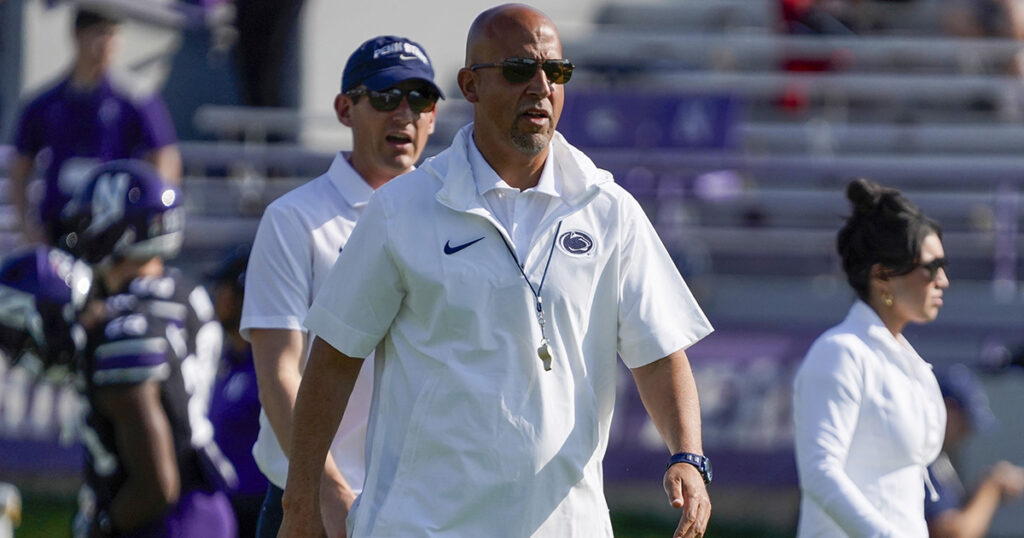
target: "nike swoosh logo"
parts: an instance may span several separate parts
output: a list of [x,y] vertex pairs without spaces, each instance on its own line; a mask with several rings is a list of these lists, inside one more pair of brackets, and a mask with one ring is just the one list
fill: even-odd
[[454,254],[466,248],[485,238],[481,237],[463,244],[452,247],[450,244],[450,241],[446,241],[443,250],[446,255]]

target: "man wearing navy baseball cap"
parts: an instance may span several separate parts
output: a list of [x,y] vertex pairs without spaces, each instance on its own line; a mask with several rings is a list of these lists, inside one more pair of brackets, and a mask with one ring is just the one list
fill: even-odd
[[1001,461],[992,466],[981,478],[972,492],[966,489],[952,463],[961,447],[973,433],[990,430],[997,424],[982,385],[964,364],[956,364],[935,373],[946,405],[947,416],[945,437],[941,454],[928,468],[929,476],[939,494],[937,502],[925,498],[925,512],[930,536],[939,538],[957,536],[984,536],[1001,502],[1007,498],[1018,497],[1024,492],[1024,469],[1005,461]]
[[[307,334],[302,325],[313,297],[321,287],[374,190],[393,178],[413,169],[435,127],[436,103],[444,95],[433,81],[434,71],[428,56],[420,45],[403,37],[379,36],[362,43],[348,59],[334,106],[339,122],[352,129],[353,151],[339,152],[327,173],[281,197],[268,206],[260,222],[247,269],[240,333],[252,343],[261,405],[260,429],[252,454],[270,483],[259,519],[257,536],[276,537],[282,516],[281,498],[287,475],[294,403],[308,352]],[[362,369],[347,410],[332,443],[320,496],[326,530],[332,536],[343,535],[345,518],[362,485],[365,472],[364,448],[373,371],[370,359]]]

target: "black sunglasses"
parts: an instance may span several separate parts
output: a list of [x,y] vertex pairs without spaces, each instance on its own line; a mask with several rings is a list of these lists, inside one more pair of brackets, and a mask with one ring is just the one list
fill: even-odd
[[398,108],[403,98],[407,99],[410,109],[416,114],[433,111],[440,96],[437,92],[428,89],[422,88],[404,90],[399,88],[392,88],[381,91],[370,90],[366,87],[362,87],[344,92],[356,103],[361,95],[368,95],[370,104],[375,110],[383,112],[392,111]]
[[927,263],[916,263],[911,270],[918,268],[924,268],[928,270],[929,274],[929,282],[934,281],[937,277],[938,271],[941,269],[945,270],[947,266],[947,260],[945,257],[937,258]]
[[542,69],[551,83],[562,84],[569,82],[575,66],[572,62],[566,59],[551,59],[540,61],[531,58],[511,57],[499,63],[486,63],[473,65],[468,69],[473,70],[490,67],[501,67],[503,76],[509,83],[520,84],[528,81],[536,74],[538,69]]

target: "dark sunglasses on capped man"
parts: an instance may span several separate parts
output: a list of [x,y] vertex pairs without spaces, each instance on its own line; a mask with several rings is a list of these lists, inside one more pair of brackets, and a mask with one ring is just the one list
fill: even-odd
[[392,88],[381,91],[370,90],[364,86],[345,92],[355,103],[363,95],[367,95],[371,105],[375,110],[383,112],[392,111],[398,108],[404,97],[407,101],[410,108],[415,114],[433,111],[440,96],[437,92],[424,88],[408,89]]
[[518,84],[528,82],[537,72],[541,68],[551,83],[562,84],[569,82],[575,66],[572,62],[566,59],[550,59],[541,61],[531,58],[511,57],[499,63],[483,63],[470,66],[470,70],[492,67],[501,67],[503,76],[509,83]]

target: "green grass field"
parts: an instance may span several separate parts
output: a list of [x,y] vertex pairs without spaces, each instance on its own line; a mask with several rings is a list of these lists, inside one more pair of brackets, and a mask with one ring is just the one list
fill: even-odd
[[[76,507],[75,500],[70,498],[57,498],[41,496],[29,496],[24,499],[23,521],[16,533],[17,538],[61,538],[70,536],[70,526]],[[612,520],[616,538],[670,538],[676,522],[657,516],[648,516],[637,514],[613,514]],[[706,538],[772,538],[785,536],[756,528],[747,528],[717,524],[713,518]]]

